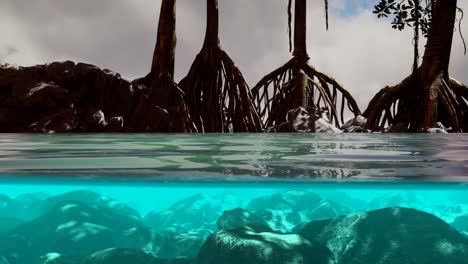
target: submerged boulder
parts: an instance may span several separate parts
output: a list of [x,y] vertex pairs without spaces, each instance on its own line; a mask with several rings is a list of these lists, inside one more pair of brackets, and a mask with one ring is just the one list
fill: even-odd
[[167,231],[169,230],[180,233],[190,230],[207,230],[216,231],[217,229],[216,222],[226,209],[227,210],[237,208],[243,204],[236,196],[228,194],[217,194],[213,195],[203,194],[197,194],[176,202],[164,211],[153,211],[148,213],[144,218],[144,222],[154,230],[159,231]]
[[247,209],[253,212],[265,221],[269,227],[277,231],[288,232],[297,225],[303,222],[307,222],[320,219],[332,218],[350,213],[348,208],[337,203],[326,200],[315,193],[308,191],[289,191],[287,192],[265,196],[254,199],[248,204]]
[[334,202],[327,200],[323,200],[318,203],[310,207],[310,209],[305,211],[305,216],[312,221],[313,220],[317,220],[328,219],[333,218],[351,213],[350,209],[349,208],[335,202]]
[[260,210],[266,209],[279,210],[291,210],[300,211],[309,209],[311,206],[320,202],[323,200],[320,196],[315,193],[308,191],[288,191],[286,192],[264,196],[253,199],[247,206],[247,209],[254,212]]
[[232,229],[252,224],[261,224],[266,225],[266,221],[263,219],[247,210],[240,208],[230,210],[226,210],[218,220],[217,222],[217,226],[219,230],[228,229]]
[[0,194],[0,218],[7,219],[16,219],[20,221],[28,221],[33,219],[39,216],[41,212],[41,208],[43,205],[44,200],[49,196],[43,193],[31,193],[27,194],[21,195],[15,198],[10,198],[7,196]]
[[154,241],[153,243],[156,256],[163,258],[188,257],[192,257],[197,255],[199,250],[208,236],[212,233],[217,231],[217,221],[221,216],[225,210],[229,210],[240,206],[241,202],[236,196],[228,194],[216,194],[212,195],[204,194],[197,194],[181,200],[173,204],[166,211],[153,211],[148,213],[144,218],[144,223],[155,231]]
[[11,230],[23,223],[26,221],[17,218],[9,217],[0,217],[0,234]]
[[75,201],[66,200],[54,203],[53,207],[34,220],[23,224],[6,233],[0,240],[10,245],[6,255],[22,260],[14,263],[28,263],[33,264],[38,263],[40,257],[52,251],[67,256],[85,256],[96,251],[113,247],[131,247],[151,250],[152,237],[151,231],[146,230],[142,222],[127,212],[110,207],[106,207],[93,204],[87,204]]
[[359,213],[340,217],[333,219],[310,222],[296,227],[297,233],[309,239],[314,239],[327,246],[334,254],[338,264],[386,263],[399,264],[424,263],[443,263],[460,264],[465,263],[468,256],[468,241],[448,224],[433,215],[413,209],[397,207],[393,207],[364,213]]
[[266,226],[258,225],[252,225],[230,230],[222,230],[210,236],[202,247],[198,256],[198,264],[210,264],[214,263],[233,264],[244,263],[267,264],[323,264],[330,264],[334,263],[332,254],[328,248],[315,242],[312,242],[296,234],[288,234],[276,233]]
[[42,263],[40,264],[80,264],[81,260],[81,258],[79,257],[70,257],[64,256],[58,253],[48,253],[43,256],[40,257],[42,261]]
[[212,232],[209,230],[197,230],[180,231],[176,232],[172,231],[167,231],[156,233],[154,236],[153,242],[155,255],[160,258],[167,259],[182,258],[180,257],[192,258],[196,256],[206,239]]
[[143,251],[137,249],[119,248],[112,248],[96,252],[85,258],[80,264],[196,264],[192,259],[181,258],[175,259],[160,259],[150,255]]
[[100,194],[95,192],[84,190],[79,190],[65,193],[58,195],[52,196],[45,200],[42,210],[46,212],[57,206],[57,204],[69,201],[77,202],[106,209],[107,210],[112,210],[117,213],[139,220],[141,219],[139,212],[132,208],[124,204],[109,197]]
[[425,201],[424,197],[412,192],[390,192],[392,193],[387,193],[383,195],[376,197],[370,201],[367,207],[367,211],[392,207],[404,207],[422,210],[428,206],[425,205]]
[[159,263],[156,258],[148,254],[141,250],[134,249],[118,248],[111,248],[96,252],[85,258],[82,262],[82,264],[144,264],[155,264]]
[[468,212],[467,214],[460,216],[454,219],[454,220],[451,224],[451,225],[465,236],[468,237]]

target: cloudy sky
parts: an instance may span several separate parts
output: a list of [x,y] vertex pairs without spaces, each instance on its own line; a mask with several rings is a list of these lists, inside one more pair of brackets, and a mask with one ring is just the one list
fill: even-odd
[[[11,63],[21,65],[31,65],[64,60],[71,60],[89,63],[121,73],[127,80],[143,76],[149,71],[155,40],[157,22],[161,0],[1,0],[0,5],[0,63]],[[412,32],[408,31],[402,33],[392,29],[387,21],[379,20],[371,13],[373,6],[379,0],[331,0],[330,28],[326,32],[322,0],[308,1],[308,46],[311,64],[321,71],[333,76],[355,96],[363,110],[372,96],[382,87],[397,83],[410,73],[412,60]],[[263,76],[286,62],[290,57],[288,50],[286,0],[220,0],[221,26],[221,44],[237,64],[252,87]],[[177,7],[177,27],[178,41],[176,59],[176,80],[180,80],[187,72],[203,41],[205,24],[205,0],[179,0]],[[456,31],[451,64],[451,75],[468,84],[468,57],[463,55],[462,41]],[[468,11],[468,0],[459,0],[458,5]],[[468,37],[468,18],[463,23],[462,31]]]

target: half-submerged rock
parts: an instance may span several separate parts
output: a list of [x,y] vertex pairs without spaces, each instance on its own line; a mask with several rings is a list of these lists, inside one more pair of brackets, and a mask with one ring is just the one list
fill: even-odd
[[115,131],[106,127],[109,120],[117,116],[125,120],[131,116],[137,96],[130,82],[121,78],[121,76],[108,70],[102,70],[95,66],[82,63],[76,64],[70,61],[27,67],[0,67],[0,132],[35,132],[46,133],[55,132],[59,133],[70,132],[111,132]]
[[161,15],[158,30],[158,38],[154,54],[151,71],[146,77],[132,82],[122,79],[120,75],[109,70],[102,70],[95,66],[81,63],[76,64],[70,61],[27,67],[14,67],[10,65],[0,65],[0,132],[27,132],[50,133],[91,132],[197,132],[196,128],[191,120],[184,93],[173,80],[176,37],[175,36],[175,0],[163,0],[161,7]]
[[246,263],[265,264],[289,264],[293,263],[298,264],[331,264],[335,263],[332,254],[328,248],[316,242],[312,242],[296,234],[288,234],[276,233],[266,226],[258,225],[251,225],[233,229],[220,231],[210,236],[203,246],[198,256],[198,264],[211,264],[215,263],[232,264]]
[[327,109],[317,109],[313,107],[304,108],[299,106],[298,108],[291,110],[287,113],[286,121],[274,126],[267,129],[267,132],[296,133],[342,133],[342,131],[330,123],[329,114]]

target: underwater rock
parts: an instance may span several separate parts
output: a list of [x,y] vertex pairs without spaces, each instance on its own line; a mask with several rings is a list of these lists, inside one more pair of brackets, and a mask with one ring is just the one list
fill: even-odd
[[28,221],[33,219],[40,215],[42,206],[44,201],[48,195],[41,193],[33,193],[29,194],[25,194],[12,199],[4,195],[0,195],[0,218],[12,218],[17,219],[23,221]]
[[31,245],[27,239],[23,236],[19,235],[5,233],[0,235],[0,259],[9,264],[34,264],[38,263],[39,259],[34,258],[34,261],[31,261],[30,253]]
[[0,234],[11,230],[23,223],[25,222],[25,220],[17,219],[19,218],[7,217],[0,217]]
[[261,225],[251,225],[229,230],[222,230],[210,236],[202,247],[198,256],[198,264],[210,264],[214,263],[233,264],[245,263],[266,264],[274,263],[277,264],[287,264],[291,263],[300,264],[312,263],[317,264],[334,264],[333,256],[328,248],[315,242],[312,242],[296,234],[288,234],[276,233],[269,228]]
[[239,207],[242,203],[236,196],[229,194],[216,194],[212,195],[202,194],[197,194],[176,202],[165,211],[153,211],[148,213],[144,218],[144,223],[155,231],[154,245],[156,256],[163,258],[186,257],[191,257],[196,255],[206,239],[210,234],[217,231],[217,220],[220,218],[224,211]]
[[184,232],[178,231],[168,231],[157,233],[154,238],[153,242],[155,255],[160,258],[167,259],[171,259],[183,257],[195,257],[198,253],[203,244],[208,236],[212,233],[210,230],[200,230],[189,230]]
[[442,219],[448,223],[454,222],[456,218],[457,218],[466,214],[468,214],[468,205],[466,204],[455,204],[443,203],[445,204],[428,205],[428,206],[424,211],[431,213]]
[[136,249],[118,248],[110,248],[100,251],[96,252],[85,258],[82,262],[82,264],[155,264],[159,263],[157,259],[141,250]]
[[344,205],[352,212],[360,212],[364,211],[367,207],[368,203],[364,200],[350,195],[344,192],[338,191],[333,191],[328,189],[325,191],[320,191],[316,193],[318,194],[325,199],[333,202],[340,205]]
[[80,264],[81,260],[81,258],[77,257],[70,257],[64,256],[58,253],[48,253],[43,256],[42,256],[39,258],[43,261],[42,262],[41,264]]
[[44,212],[48,211],[57,206],[57,204],[67,201],[73,201],[105,209],[106,210],[112,210],[122,215],[128,216],[141,221],[141,217],[138,211],[128,206],[109,197],[91,191],[83,190],[77,190],[50,197],[44,201],[44,204],[42,209]]
[[452,226],[460,232],[466,237],[468,237],[468,212],[467,214],[457,217],[451,224]]
[[[145,238],[129,240],[128,231],[135,227],[144,228],[143,224],[133,216],[111,207],[100,206],[92,204],[90,205],[74,201],[65,200],[54,204],[56,205],[45,213],[33,221],[24,223],[6,234],[11,237],[22,237],[27,245],[27,252],[23,252],[20,258],[24,259],[26,263],[35,264],[41,255],[42,256],[50,252],[56,252],[68,256],[84,256],[103,249],[115,247],[132,247],[136,248],[144,246],[151,242],[151,237],[146,238],[146,243],[139,242]],[[132,246],[128,241],[139,241]],[[10,239],[6,238],[4,243],[10,243]]]
[[148,213],[144,218],[144,222],[154,230],[159,231],[164,231],[171,230],[175,232],[184,232],[190,230],[204,229],[213,231],[213,232],[217,230],[216,222],[225,210],[233,209],[242,206],[242,202],[236,196],[229,194],[217,194],[213,195],[203,194],[197,194],[184,199],[173,204],[165,211],[153,211]]
[[9,264],[8,260],[6,258],[2,256],[0,256],[0,264]]
[[298,133],[341,133],[342,131],[331,124],[330,123],[329,113],[325,109],[321,109],[309,108],[298,107],[298,108],[290,110],[287,115],[286,122],[280,124],[273,127],[268,128],[266,132]]
[[109,248],[92,254],[84,259],[80,264],[195,264],[194,260],[185,258],[171,259],[160,259],[155,257],[148,254],[143,251],[137,249],[119,248]]
[[310,220],[319,220],[333,218],[351,213],[350,209],[344,206],[334,202],[327,200],[322,200],[322,201],[318,203],[313,205],[310,209],[305,211],[305,216]]
[[402,193],[404,192],[393,192],[391,193],[387,193],[383,195],[376,197],[370,201],[367,207],[367,211],[370,211],[378,209],[382,209],[392,207],[402,207],[411,208],[415,209],[422,210],[426,208],[425,201],[424,197],[422,197],[414,193],[410,192]]
[[12,205],[12,199],[9,197],[5,195],[0,194],[0,216],[3,217],[13,217],[13,216],[10,211],[10,209]]
[[283,193],[260,197],[252,200],[247,207],[248,210],[253,212],[265,221],[269,227],[277,231],[288,232],[293,228],[300,223],[319,219],[332,218],[352,212],[346,207],[324,199],[315,193],[308,191],[289,191]]
[[468,212],[468,205],[463,203],[457,204],[450,204],[446,203],[442,204],[438,204],[434,202],[427,202],[428,198],[423,196],[416,193],[408,192],[400,192],[398,193],[389,193],[375,198],[368,204],[367,211],[392,207],[402,207],[411,208],[426,212],[434,215],[444,220],[445,222],[450,223],[454,221],[454,219]]
[[327,246],[334,254],[338,264],[386,263],[399,264],[424,263],[443,263],[460,264],[465,263],[468,256],[468,245],[467,240],[448,224],[435,216],[421,211],[407,208],[395,207],[368,212],[349,215],[327,220],[315,221],[296,227],[297,233],[308,239],[314,239]]
[[240,208],[230,210],[226,210],[218,220],[217,223],[218,230],[228,229],[232,229],[252,224],[261,224],[265,225],[267,224],[265,220],[247,210]]
[[367,122],[367,118],[363,116],[359,115],[351,119],[340,128],[343,132],[348,133],[366,133],[371,132],[370,130],[366,129]]
[[308,191],[287,191],[287,192],[264,196],[253,199],[247,206],[247,209],[254,212],[260,210],[265,209],[282,210],[291,209],[289,210],[300,211],[310,209],[311,205],[317,204],[323,200],[320,196],[315,193]]

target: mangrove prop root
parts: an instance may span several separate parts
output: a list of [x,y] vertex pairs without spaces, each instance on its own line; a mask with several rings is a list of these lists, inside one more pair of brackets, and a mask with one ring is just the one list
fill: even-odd
[[188,74],[180,83],[180,85],[186,93],[187,102],[190,108],[190,113],[200,132],[258,132],[262,130],[260,119],[252,102],[252,96],[249,88],[241,73],[232,60],[221,47],[219,41],[219,13],[217,0],[207,0],[207,24],[205,40],[201,51],[197,56]]
[[444,78],[444,74],[440,73],[430,81],[422,81],[414,82],[414,77],[410,76],[397,85],[390,87],[385,87],[374,96],[363,115],[368,119],[367,127],[372,130],[381,131],[389,127],[401,124],[410,132],[419,132],[435,126],[436,122],[440,122],[447,127],[451,127],[453,132],[457,132],[468,131],[468,87],[454,79]]
[[262,130],[259,117],[252,102],[252,97],[248,86],[241,73],[229,56],[220,48],[220,47],[219,46],[205,48],[196,58],[188,74],[179,84],[185,92],[191,115],[200,132],[258,132]]
[[252,90],[255,106],[262,119],[262,123],[264,127],[274,126],[284,122],[288,111],[301,106],[305,108],[309,107],[324,108],[329,111],[331,123],[340,128],[345,121],[345,114],[350,113],[355,116],[362,114],[356,102],[349,92],[342,87],[337,81],[323,73],[319,72],[315,68],[308,64],[306,59],[302,60],[295,57],[278,69],[265,76]]

